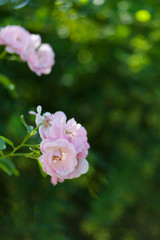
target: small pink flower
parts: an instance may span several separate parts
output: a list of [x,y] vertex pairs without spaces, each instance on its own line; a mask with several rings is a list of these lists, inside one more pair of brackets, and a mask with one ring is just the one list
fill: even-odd
[[42,153],[43,153],[40,159],[43,169],[48,175],[57,177],[63,180],[65,178],[72,172],[73,172],[77,164],[76,154],[77,156],[77,154],[73,145],[74,144],[69,143],[66,139],[61,139],[60,137],[58,140],[52,141],[46,139],[41,142],[41,146],[40,147]]
[[48,139],[55,140],[59,138],[64,138],[62,129],[66,122],[66,115],[61,111],[59,111],[53,114],[49,114],[51,115],[45,113],[43,116],[44,116],[44,123],[42,127],[42,128],[39,129],[39,132],[42,139]]
[[35,51],[40,45],[41,43],[41,39],[40,35],[36,34],[31,34],[22,49],[21,48],[20,56],[23,61],[28,61],[29,54],[31,51]]
[[66,124],[65,131],[65,136],[69,141],[70,142],[74,145],[77,152],[77,153],[81,153],[81,157],[85,158],[87,156],[88,152],[89,144],[87,142],[87,132],[84,127],[77,123],[76,122],[74,118],[68,120]]
[[61,131],[62,125],[64,125],[66,121],[66,116],[63,112],[59,111],[54,114],[47,112],[42,115],[41,116],[42,108],[43,107],[39,106],[37,108],[37,113],[36,113],[32,111],[28,112],[31,114],[36,115],[36,124],[37,126],[41,124],[41,125],[39,128],[39,133],[41,138],[44,139],[57,139],[61,137],[63,137]]
[[71,119],[66,122],[66,117],[64,113],[60,111],[61,115],[57,114],[59,113],[57,112],[52,116],[52,120],[50,120],[50,125],[46,130],[45,138],[51,139],[54,140],[60,137],[63,138],[67,139],[69,142],[73,144],[77,152],[81,158],[86,158],[87,154],[88,156],[88,151],[89,145],[87,141],[87,133],[84,127],[77,123],[74,119],[74,118]]
[[38,105],[37,109],[37,113],[31,112],[29,113],[36,115],[36,125],[41,124],[39,128],[39,132],[42,139],[41,145],[40,150],[41,148],[42,156],[40,157],[40,161],[42,164],[43,170],[52,177],[51,180],[52,184],[55,185],[59,182],[61,182],[65,179],[69,179],[76,178],[83,174],[87,172],[89,167],[87,160],[85,159],[88,153],[89,145],[87,141],[87,133],[84,127],[77,123],[73,118],[67,121],[66,120],[66,116],[63,112],[59,111],[53,114],[47,112],[41,115],[42,107]]
[[80,177],[81,175],[86,173],[88,171],[89,167],[88,161],[87,160],[82,158],[78,158],[77,162],[77,166],[75,167],[74,171],[69,174],[65,177],[64,178],[60,178],[56,176],[53,176],[52,174],[51,178],[51,182],[54,186],[55,184],[56,186],[57,182],[63,182],[65,178],[66,179],[71,179]]
[[[48,139],[55,140],[59,138],[64,138],[74,145],[77,152],[81,158],[86,158],[87,154],[88,156],[88,151],[89,145],[87,141],[87,133],[84,127],[77,123],[74,118],[71,119],[66,122],[66,115],[62,112],[60,111],[53,114],[47,112],[41,116],[41,112],[42,110],[41,106],[38,106],[37,109],[38,114],[31,112],[36,115],[36,122],[37,126],[40,122],[44,124],[39,128],[39,132],[42,139]],[[37,120],[40,119],[42,120]]]
[[30,51],[28,59],[28,64],[31,70],[35,72],[36,74],[40,76],[42,74],[49,74],[51,71],[53,65],[55,61],[54,60],[54,56],[55,56],[53,51],[50,45],[48,44],[42,44],[38,49],[37,51],[31,50],[33,51]]
[[28,63],[30,69],[38,75],[45,74],[49,74],[51,71],[53,64],[55,63],[54,58],[55,55],[50,45],[48,44],[41,44],[41,37],[37,34],[31,34],[22,27],[13,25],[11,26],[7,26],[3,28],[0,29],[0,45],[5,45],[6,47],[6,51],[9,53],[15,53],[19,55],[20,55],[21,59],[26,62]]
[[22,49],[28,41],[29,37],[30,37],[30,33],[23,28],[19,26],[15,26],[14,25],[10,26],[6,26],[6,27],[1,29],[0,32],[0,44],[2,45],[6,45],[6,51],[10,53],[15,53],[20,54]]

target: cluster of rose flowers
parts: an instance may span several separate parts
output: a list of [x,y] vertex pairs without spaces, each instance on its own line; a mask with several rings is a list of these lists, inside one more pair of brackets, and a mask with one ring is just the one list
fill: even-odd
[[15,53],[19,55],[22,61],[27,62],[30,69],[38,75],[45,74],[49,74],[51,71],[53,64],[55,63],[54,58],[55,55],[53,51],[51,46],[48,44],[41,44],[41,38],[39,34],[32,34],[30,33],[22,27],[20,26],[9,25],[5,27],[0,29],[0,45],[4,45],[7,47],[5,48],[8,53]]
[[[51,181],[54,186],[58,182],[62,182],[66,179],[76,178],[88,171],[89,166],[88,162],[86,158],[88,154],[89,145],[87,141],[87,133],[84,127],[77,123],[74,118],[67,121],[66,115],[63,112],[59,111],[53,114],[47,112],[41,115],[42,107],[38,105],[37,109],[37,113],[32,111],[29,113],[36,115],[36,124],[39,130],[39,133],[42,140],[40,145],[40,149],[42,154],[39,159],[42,165],[44,172],[51,176]],[[22,61],[27,62],[30,69],[38,75],[45,74],[49,74],[55,61],[54,60],[54,53],[50,45],[41,43],[41,38],[39,34],[32,34],[30,33],[22,27],[12,25],[0,29],[0,45],[4,45],[6,52],[18,54]]]
[[63,112],[59,111],[53,114],[47,112],[42,115],[41,116],[42,108],[43,107],[39,106],[37,108],[37,113],[30,111],[30,114],[36,115],[36,125],[39,126],[39,133],[42,140],[40,145],[40,149],[42,153],[39,159],[42,165],[43,171],[47,173],[47,174],[51,176],[51,182],[54,186],[58,182],[62,182],[66,179],[76,178],[83,174],[87,172],[89,167],[88,162],[86,159],[88,152],[89,145],[87,141],[87,133],[84,127],[77,123],[74,118],[67,121],[66,116]]

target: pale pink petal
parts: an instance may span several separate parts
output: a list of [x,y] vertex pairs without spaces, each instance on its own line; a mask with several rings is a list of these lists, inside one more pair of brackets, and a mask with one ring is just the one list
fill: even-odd
[[29,55],[28,56],[28,64],[31,70],[35,72],[38,75],[45,74],[49,74],[51,71],[53,64],[54,66],[55,61],[54,59],[55,55],[53,51],[53,50],[49,44],[43,44],[36,50],[38,51],[30,51]]
[[64,180],[65,179],[61,179],[55,176],[52,176],[51,178],[51,182],[54,186],[58,183],[56,182],[61,182],[61,184]]
[[27,41],[21,50],[20,55],[21,59],[24,61],[28,61],[28,58],[31,51],[33,51],[33,52],[39,47],[41,43],[41,39],[40,35],[36,34],[31,34]]
[[79,177],[81,174],[85,174],[88,170],[89,169],[89,165],[87,160],[82,158],[79,158],[78,164],[74,171],[73,172],[69,174],[68,178],[70,179]]
[[53,176],[51,178],[51,183],[55,186],[57,183],[58,182],[57,177]]

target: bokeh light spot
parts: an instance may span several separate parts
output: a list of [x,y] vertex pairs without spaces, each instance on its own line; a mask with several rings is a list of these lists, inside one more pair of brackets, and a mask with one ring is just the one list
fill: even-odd
[[61,79],[61,81],[63,85],[68,87],[72,85],[74,81],[73,76],[70,74],[64,74]]
[[136,19],[140,22],[148,22],[151,18],[152,17],[149,11],[145,10],[141,10],[137,11],[135,15]]
[[83,4],[87,4],[88,2],[88,0],[78,0]]
[[100,5],[104,4],[104,0],[93,0],[93,4],[96,5]]
[[57,32],[60,38],[67,38],[69,34],[68,28],[66,26],[62,25],[57,28]]
[[83,49],[78,53],[78,59],[80,63],[85,64],[89,63],[92,59],[92,54],[89,50]]

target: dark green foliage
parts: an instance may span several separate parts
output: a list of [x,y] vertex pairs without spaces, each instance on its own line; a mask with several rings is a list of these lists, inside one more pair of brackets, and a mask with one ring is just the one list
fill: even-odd
[[[29,124],[33,125],[33,117],[28,115],[28,110],[34,110],[37,105],[42,105],[44,111],[54,112],[58,110],[64,111],[69,118],[73,117],[87,128],[90,146],[88,159],[91,168],[88,173],[78,179],[68,180],[54,187],[50,183],[49,177],[43,178],[36,161],[27,159],[14,159],[15,164],[21,173],[19,177],[8,176],[0,170],[0,179],[1,183],[0,192],[0,240],[30,240],[34,239],[43,240],[133,240],[160,239],[159,223],[160,219],[160,103],[160,7],[159,2],[155,0],[138,1],[90,0],[55,1],[29,0],[24,7],[17,8],[8,2],[0,7],[0,23],[2,27],[8,24],[19,24],[31,32],[40,34],[43,42],[51,43],[56,54],[56,63],[50,75],[39,77],[28,69],[27,64],[4,60],[0,62],[0,107],[1,111],[0,124],[0,134],[10,139],[17,145],[23,138],[26,133],[18,118],[22,113]],[[14,84],[16,91],[14,95],[8,84]],[[97,6],[98,2],[103,4]],[[1,46],[0,51],[4,51]]]
[[0,137],[0,151],[5,149],[6,147],[5,141],[1,138],[3,137]]
[[[14,147],[14,145],[12,141],[3,136],[0,136],[0,140],[2,145],[0,146],[4,146],[4,150],[6,148],[5,144],[6,143],[7,144],[11,146],[13,149]],[[2,142],[2,140],[3,140],[3,141]],[[2,148],[1,147],[1,149],[2,149]],[[4,143],[4,142],[5,142],[5,143]]]
[[1,160],[0,161],[0,169],[7,173],[7,174],[11,176],[13,174],[17,176],[19,175],[19,173],[16,168],[12,161],[8,160],[10,159],[5,158]]

